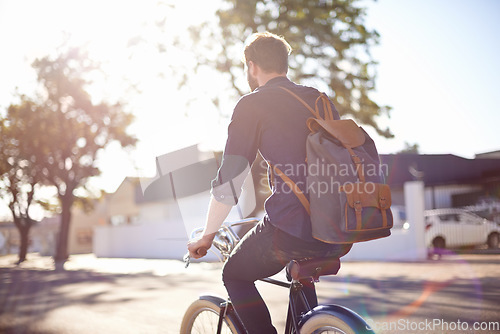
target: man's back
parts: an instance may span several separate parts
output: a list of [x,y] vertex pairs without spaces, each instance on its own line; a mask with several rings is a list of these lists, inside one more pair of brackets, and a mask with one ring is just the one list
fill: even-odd
[[[305,121],[312,115],[303,105],[286,92],[279,88],[280,86],[291,90],[312,106],[320,94],[316,89],[304,86],[296,85],[285,77],[278,77],[271,80],[265,85],[260,87],[252,93],[242,97],[235,108],[228,132],[228,139],[223,156],[237,156],[244,157],[248,164],[252,164],[258,151],[267,162],[281,170],[299,186],[303,192],[307,193],[306,180],[307,173],[306,156],[306,138],[309,132]],[[272,192],[265,205],[266,212],[273,225],[290,234],[305,240],[312,241],[310,222],[309,216],[294,194],[281,179],[274,177],[273,181]],[[219,174],[234,177],[234,167],[223,165]],[[338,115],[335,110],[334,117],[338,119]]]

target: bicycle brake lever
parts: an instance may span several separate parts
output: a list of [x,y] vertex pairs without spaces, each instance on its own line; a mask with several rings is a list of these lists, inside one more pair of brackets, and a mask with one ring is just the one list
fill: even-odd
[[187,268],[189,266],[190,262],[190,257],[189,252],[187,253],[183,256],[183,260],[185,264],[185,268]]

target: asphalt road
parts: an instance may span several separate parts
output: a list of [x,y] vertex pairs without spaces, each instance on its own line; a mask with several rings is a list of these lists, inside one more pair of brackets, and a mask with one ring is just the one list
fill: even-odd
[[[92,255],[73,255],[63,272],[55,272],[50,258],[30,254],[28,262],[15,267],[15,256],[0,256],[0,333],[73,333],[77,334],[100,333],[178,333],[183,312],[199,295],[209,292],[224,296],[225,292],[220,279],[220,263],[194,263],[186,270],[182,262],[173,260],[115,259],[97,259]],[[464,254],[451,254],[438,261],[406,262],[344,262],[338,276],[323,277],[317,287],[320,302],[340,304],[351,308],[361,315],[381,333],[500,333],[493,326],[500,326],[500,252],[475,251]],[[286,289],[261,283],[257,283],[270,308],[275,325],[282,329],[285,319],[287,296]],[[285,278],[282,273],[276,278]]]

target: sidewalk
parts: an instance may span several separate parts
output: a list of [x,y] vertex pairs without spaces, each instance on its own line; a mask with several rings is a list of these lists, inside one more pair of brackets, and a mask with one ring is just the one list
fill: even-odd
[[[14,266],[16,256],[0,256],[0,333],[178,333],[183,312],[197,296],[208,291],[224,296],[225,292],[220,279],[220,263],[194,263],[186,270],[182,261],[172,260],[119,259],[99,259],[91,255],[74,255],[66,264],[64,272],[54,272],[51,258],[29,254],[28,261],[20,266]],[[323,277],[317,286],[320,302],[340,304],[352,308],[365,318],[382,326],[401,319],[410,324],[441,319],[450,322],[460,321],[470,323],[486,321],[500,321],[500,265],[500,254],[464,254],[449,256],[440,261],[424,261],[415,263],[393,262],[344,262],[338,276]],[[287,293],[285,289],[258,282],[258,287],[269,305],[275,325],[281,329],[285,320]],[[378,333],[448,333],[427,329],[419,331],[389,331],[379,330]],[[477,333],[495,333],[491,330]],[[461,333],[455,330],[449,333]]]

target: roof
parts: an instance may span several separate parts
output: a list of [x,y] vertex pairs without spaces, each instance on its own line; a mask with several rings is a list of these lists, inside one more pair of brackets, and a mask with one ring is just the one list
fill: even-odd
[[214,158],[194,163],[156,178],[144,191],[144,195],[136,194],[136,200],[138,203],[159,201],[192,196],[207,191],[211,190],[211,182],[214,178],[218,169],[218,161]]
[[492,151],[481,153],[475,155],[476,158],[500,158],[500,150],[495,150],[497,151]]
[[162,201],[191,196],[202,193],[211,189],[211,182],[214,178],[217,172],[219,165],[220,156],[219,152],[205,151],[199,150],[198,145],[193,145],[161,155],[156,158],[157,175],[152,178],[145,178],[138,180],[135,190],[135,199],[136,203],[140,203]]
[[402,186],[405,182],[417,180],[423,180],[427,186],[452,184],[474,184],[492,182],[500,182],[500,159],[483,158],[469,159],[450,154],[425,155],[417,154],[391,154],[387,155],[380,155],[382,165],[382,169],[386,174],[386,182],[392,186]]
[[[490,182],[500,182],[500,159],[484,158],[469,159],[450,154],[425,155],[404,153],[398,154],[380,155],[382,166],[382,171],[386,177],[386,183],[393,187],[403,186],[406,181],[423,180],[426,186],[454,184],[482,184]],[[184,197],[210,190],[212,180],[217,173],[218,163],[216,159],[209,159],[204,161],[191,164],[155,179],[142,193],[140,185],[136,189],[136,202],[140,203],[166,200]]]

